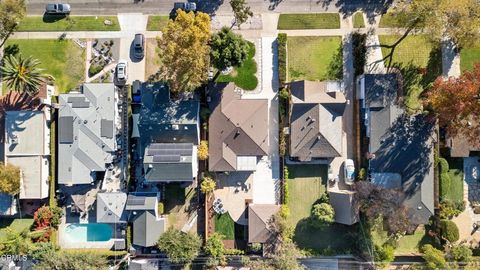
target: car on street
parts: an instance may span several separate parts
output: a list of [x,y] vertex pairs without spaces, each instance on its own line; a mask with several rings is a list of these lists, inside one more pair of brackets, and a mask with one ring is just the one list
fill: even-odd
[[145,43],[145,39],[143,34],[136,34],[134,40],[133,45],[134,53],[134,57],[138,59],[143,59],[144,55]]
[[69,4],[55,3],[49,3],[51,4],[47,4],[46,7],[45,13],[48,14],[54,15],[55,14],[70,14],[71,10],[71,6]]
[[187,12],[193,11],[194,13],[196,10],[196,3],[190,2],[178,2],[174,3],[174,10],[181,9]]
[[355,169],[353,160],[349,159],[346,159],[344,165],[344,179],[346,184],[348,185],[352,185],[354,182],[354,177]]
[[127,61],[123,60],[120,60],[116,67],[116,77],[118,82],[125,82],[127,79]]

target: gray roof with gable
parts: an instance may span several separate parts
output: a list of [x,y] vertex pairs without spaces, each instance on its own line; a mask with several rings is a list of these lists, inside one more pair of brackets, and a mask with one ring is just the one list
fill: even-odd
[[115,86],[112,84],[89,83],[82,86],[83,92],[77,93],[59,94],[59,112],[58,129],[59,137],[58,150],[59,160],[63,161],[58,163],[58,180],[59,184],[87,184],[92,182],[91,172],[98,171],[105,171],[105,163],[111,163],[113,158],[112,153],[116,149],[115,134]]
[[370,161],[369,169],[371,174],[379,176],[374,179],[381,180],[383,186],[388,187],[389,183],[384,181],[398,181],[391,175],[401,175],[401,189],[405,195],[404,204],[407,208],[410,221],[415,224],[425,224],[434,212],[434,188],[433,157],[434,123],[430,122],[422,115],[408,116],[397,103],[398,84],[392,82],[397,82],[396,74],[382,75],[367,74],[365,78],[365,102],[369,118],[370,138],[369,152],[375,155]]
[[343,147],[342,143],[343,125],[343,115],[346,103],[345,95],[338,89],[331,89],[331,83],[327,82],[297,81],[290,84],[292,94],[290,126],[290,156],[295,157],[302,161],[308,161],[314,158],[331,158],[341,156]]
[[125,210],[155,210],[157,207],[159,194],[154,192],[130,192],[128,195]]
[[126,213],[124,210],[127,198],[127,194],[122,192],[107,192],[103,193],[97,193],[97,203],[96,207],[97,213],[97,223],[111,223],[126,222]]
[[166,218],[161,218],[157,219],[153,211],[143,211],[140,213],[138,213],[133,223],[133,244],[145,247],[155,246],[160,236],[165,232],[166,228]]

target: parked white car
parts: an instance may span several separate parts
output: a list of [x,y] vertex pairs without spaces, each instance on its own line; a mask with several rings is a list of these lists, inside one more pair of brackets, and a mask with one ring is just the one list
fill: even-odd
[[353,160],[349,159],[346,159],[344,165],[344,178],[345,182],[347,185],[351,185],[354,183],[355,173],[355,169]]
[[120,60],[116,67],[116,75],[117,81],[122,82],[126,82],[127,78],[127,61],[123,60]]

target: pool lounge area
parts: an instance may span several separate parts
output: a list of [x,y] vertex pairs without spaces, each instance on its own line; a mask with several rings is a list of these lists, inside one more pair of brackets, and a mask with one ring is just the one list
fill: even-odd
[[72,223],[68,224],[62,224],[59,228],[59,243],[62,248],[106,248],[110,249],[114,244],[116,240],[123,240],[126,238],[122,237],[116,238],[115,235],[121,236],[124,235],[124,230],[122,225],[117,225],[101,223]]

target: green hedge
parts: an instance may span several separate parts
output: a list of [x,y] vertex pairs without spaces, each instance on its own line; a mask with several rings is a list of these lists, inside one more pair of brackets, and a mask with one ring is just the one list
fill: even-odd
[[449,165],[447,160],[443,158],[439,158],[439,161],[438,159],[440,166],[441,174],[448,173],[449,171]]
[[[52,111],[51,115],[50,130],[50,165],[49,188],[49,206],[53,207],[57,206],[56,193],[55,194],[56,188],[56,176],[55,178],[56,172],[56,116],[55,112]],[[56,97],[52,97],[52,101],[56,103]]]
[[278,44],[278,60],[279,78],[280,84],[282,88],[285,83],[287,78],[286,77],[286,68],[287,62],[286,64],[287,54],[286,44],[287,42],[287,34],[283,33],[279,33],[277,38]]

